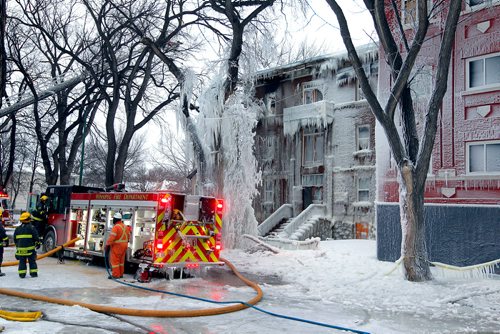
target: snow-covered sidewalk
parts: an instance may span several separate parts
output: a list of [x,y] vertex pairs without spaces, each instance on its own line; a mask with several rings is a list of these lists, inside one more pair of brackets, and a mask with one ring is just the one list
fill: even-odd
[[[406,282],[398,269],[389,274],[394,267],[393,263],[381,262],[376,259],[376,242],[366,240],[334,240],[321,242],[318,250],[282,251],[276,254],[269,251],[245,252],[241,250],[225,250],[222,255],[233,263],[240,272],[260,284],[264,292],[264,298],[257,306],[269,311],[374,333],[500,333],[500,276],[467,278],[460,274],[433,269],[435,280],[424,283]],[[0,278],[0,287],[26,291],[65,298],[118,306],[126,305],[148,308],[205,308],[210,306],[189,299],[175,298],[150,293],[121,286],[105,278],[104,268],[83,265],[78,262],[67,261],[66,265],[59,265],[54,257],[39,261],[40,278],[19,280],[15,267],[3,268],[7,276]],[[139,323],[158,333],[281,333],[285,328],[288,333],[328,333],[337,331],[321,327],[272,317],[254,310],[246,310],[227,315],[181,319],[146,319],[127,317],[133,323]],[[68,307],[28,301],[2,295],[0,299],[0,308],[11,308],[42,309],[47,318],[31,323],[13,323],[0,318],[0,325],[6,328],[6,333],[52,333],[78,324],[77,333],[123,333],[146,332],[130,324],[115,322],[111,327],[109,317],[78,307]],[[256,295],[251,289],[240,284],[232,285],[230,281],[206,284],[212,277],[175,282],[157,281],[146,286],[211,298],[247,300]],[[11,260],[13,248],[8,248],[5,261]],[[72,325],[64,324],[65,320]]]

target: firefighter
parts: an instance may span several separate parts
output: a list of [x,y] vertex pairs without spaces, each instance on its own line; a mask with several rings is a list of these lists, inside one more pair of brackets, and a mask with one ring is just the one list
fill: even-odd
[[5,276],[5,273],[2,273],[1,270],[1,266],[3,261],[4,247],[4,246],[7,247],[9,246],[9,240],[4,227],[2,223],[0,221],[0,277],[3,276]]
[[32,218],[30,212],[23,212],[20,217],[20,221],[22,224],[15,229],[14,236],[14,240],[16,247],[16,251],[15,256],[17,260],[19,260],[18,272],[20,278],[26,278],[27,269],[26,262],[29,262],[29,272],[31,277],[38,277],[38,270],[36,260],[37,255],[35,250],[40,247],[41,243],[40,244],[38,233],[35,227],[31,224]]
[[44,233],[48,220],[48,196],[44,194],[42,194],[38,203],[35,210],[32,213],[33,224],[37,230],[39,237],[43,237]]
[[128,244],[130,237],[130,230],[126,228],[122,220],[122,215],[118,212],[113,215],[113,226],[106,244],[106,252],[109,256],[112,272],[112,276],[107,277],[110,279],[113,278],[122,278],[124,273],[125,260]]

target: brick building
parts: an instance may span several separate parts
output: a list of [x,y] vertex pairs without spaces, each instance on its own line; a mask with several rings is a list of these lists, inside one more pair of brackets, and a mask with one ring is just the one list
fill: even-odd
[[[448,81],[448,88],[441,107],[439,125],[427,180],[425,196],[429,251],[431,259],[459,265],[468,265],[500,258],[500,13],[500,0],[474,1],[464,2],[456,33]],[[394,237],[399,223],[398,188],[395,170],[392,165],[384,133],[377,128],[377,211],[379,250],[379,259],[396,260],[399,256],[400,239]],[[416,108],[421,110],[422,125],[425,117],[425,105],[431,92],[446,13],[441,9],[432,13],[428,34],[420,56],[417,60],[413,89]],[[410,18],[415,17],[415,0],[397,0],[404,27],[411,26]],[[387,65],[381,60],[379,76],[379,98],[384,100],[388,93],[391,82]],[[387,17],[395,17],[390,11]],[[435,2],[429,1],[430,9]]]

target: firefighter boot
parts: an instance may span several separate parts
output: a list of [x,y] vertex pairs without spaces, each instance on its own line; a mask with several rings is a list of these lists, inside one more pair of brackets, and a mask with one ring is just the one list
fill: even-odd
[[0,270],[0,277],[5,276],[5,273],[2,273]]

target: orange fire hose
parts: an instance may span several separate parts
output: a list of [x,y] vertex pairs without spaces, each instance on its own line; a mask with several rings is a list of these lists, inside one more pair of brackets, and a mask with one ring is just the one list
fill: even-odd
[[[58,251],[63,247],[67,247],[80,239],[81,238],[77,237],[69,241],[61,246],[59,246],[43,254],[37,256],[37,260],[42,259],[46,257],[50,256],[54,254]],[[11,262],[6,262],[2,264],[2,267],[13,266],[14,266],[18,265],[19,261],[9,261]]]
[[[98,312],[133,316],[150,317],[191,317],[217,315],[242,310],[258,303],[263,298],[263,293],[260,287],[255,283],[242,276],[228,260],[220,258],[234,273],[241,280],[256,291],[257,295],[244,304],[236,304],[228,306],[213,308],[189,310],[153,310],[133,309],[86,303],[28,293],[16,291],[10,289],[0,288],[0,294],[52,303],[69,306],[73,306],[77,305]],[[52,255],[62,247],[60,246],[36,258],[40,259]],[[4,264],[3,266],[10,266],[17,265],[19,261],[12,261]],[[76,238],[63,245],[64,247],[73,243],[80,238]]]

